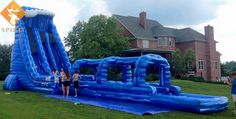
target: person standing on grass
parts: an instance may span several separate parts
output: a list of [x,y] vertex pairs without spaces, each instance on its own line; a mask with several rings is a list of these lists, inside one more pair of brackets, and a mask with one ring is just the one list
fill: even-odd
[[64,89],[66,97],[70,96],[69,95],[70,83],[70,74],[68,73],[66,73],[66,78],[64,84]]
[[54,69],[53,68],[52,72],[54,79],[54,88],[58,88],[59,86],[59,81],[58,72]]
[[61,84],[63,95],[64,97],[65,95],[65,85],[66,75],[62,67],[60,72],[61,80]]
[[77,97],[78,96],[77,92],[78,94],[79,81],[79,76],[80,78],[78,71],[75,71],[75,73],[73,75],[74,88],[75,92],[75,96],[73,97]]
[[233,113],[236,114],[236,71],[235,71],[231,73],[230,76],[227,81],[227,84],[231,86],[231,90],[232,96],[234,103],[234,109]]

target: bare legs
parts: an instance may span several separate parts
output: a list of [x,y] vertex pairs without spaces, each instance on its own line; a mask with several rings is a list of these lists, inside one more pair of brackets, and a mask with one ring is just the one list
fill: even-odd
[[79,89],[75,88],[75,96],[73,97],[77,97],[77,90]]
[[65,96],[65,88],[63,84],[62,83],[62,88],[63,96]]
[[67,86],[65,87],[66,91],[66,96],[68,97],[69,96],[69,92],[70,86]]
[[235,106],[234,108],[236,111],[236,102],[234,102]]
[[64,96],[68,97],[69,95],[69,88],[71,87],[62,85],[63,96],[66,97]]

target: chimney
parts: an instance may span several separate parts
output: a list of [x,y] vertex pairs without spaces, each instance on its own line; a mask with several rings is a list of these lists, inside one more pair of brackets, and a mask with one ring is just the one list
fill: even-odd
[[212,26],[208,25],[204,27],[205,33],[205,39],[209,42],[214,41],[214,30]]
[[205,33],[205,38],[207,41],[207,45],[209,46],[206,46],[210,49],[208,50],[216,51],[216,41],[214,39],[214,28],[212,26],[208,25],[204,27]]
[[206,60],[207,64],[206,65],[207,75],[207,79],[209,80],[214,79],[214,73],[212,69],[213,69],[213,65],[212,67],[213,61],[215,61],[216,49],[216,43],[214,39],[214,28],[212,26],[208,25],[204,27],[205,32],[206,46]]
[[142,26],[145,30],[146,26],[146,11],[145,13],[144,11],[140,13],[139,16],[139,22],[140,26]]

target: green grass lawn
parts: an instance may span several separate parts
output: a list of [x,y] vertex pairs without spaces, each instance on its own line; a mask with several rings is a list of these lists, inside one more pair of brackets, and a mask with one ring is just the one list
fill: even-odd
[[9,92],[12,94],[5,94],[9,91],[2,90],[2,83],[0,80],[0,119],[85,119],[83,118],[92,119],[135,119],[194,119],[236,119],[236,115],[232,114],[233,107],[233,103],[231,98],[230,89],[228,86],[224,85],[203,83],[189,81],[177,80],[172,80],[173,84],[181,87],[183,92],[197,93],[215,95],[220,95],[227,96],[230,101],[230,108],[222,112],[217,113],[205,114],[197,114],[193,113],[176,111],[174,112],[164,113],[152,115],[140,116],[123,112],[106,109],[93,106],[85,105],[82,104],[77,106],[72,103],[54,99],[46,98],[42,94],[33,92],[25,91]]

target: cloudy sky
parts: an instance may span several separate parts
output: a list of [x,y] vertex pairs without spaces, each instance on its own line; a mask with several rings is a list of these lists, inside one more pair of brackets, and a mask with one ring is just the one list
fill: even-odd
[[[178,28],[190,27],[204,34],[204,26],[209,25],[207,24],[214,26],[215,36],[215,40],[219,42],[217,45],[217,50],[222,54],[221,58],[222,62],[236,60],[236,22],[236,14],[234,13],[236,10],[236,0],[124,0],[59,0],[14,0],[21,6],[28,6],[40,8],[45,9],[51,11],[55,13],[54,21],[60,34],[61,38],[66,37],[68,32],[69,32],[74,24],[79,20],[88,20],[90,16],[99,14],[103,14],[109,16],[113,14],[117,14],[127,16],[137,16],[142,11],[146,11],[148,19],[153,19],[158,21],[165,26],[173,27]],[[14,33],[10,32],[0,32],[0,44],[9,44],[13,43],[14,37]],[[0,28],[12,27],[1,15],[0,17]],[[11,0],[0,0],[0,10],[4,9]]]

